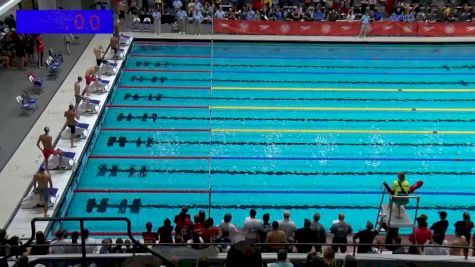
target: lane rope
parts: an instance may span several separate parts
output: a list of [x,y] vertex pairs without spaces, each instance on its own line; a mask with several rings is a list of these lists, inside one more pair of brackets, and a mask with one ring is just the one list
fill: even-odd
[[232,87],[228,86],[224,87],[220,86],[214,86],[211,90],[245,90],[268,91],[325,91],[360,92],[419,92],[423,93],[446,92],[475,92],[475,89],[459,89],[461,88],[445,89],[441,88],[435,89],[427,89],[405,88],[322,88],[290,87]]
[[474,135],[475,131],[435,131],[422,130],[418,131],[412,130],[336,130],[327,130],[309,129],[305,130],[295,129],[211,129],[211,132],[222,133],[276,133],[274,132],[283,133],[340,133],[363,134],[440,134],[463,135]]
[[130,155],[90,155],[89,159],[144,159],[167,160],[207,160],[211,159],[212,160],[274,160],[279,161],[283,160],[290,161],[417,161],[440,162],[474,162],[475,158],[393,158],[371,157],[353,157],[355,158],[347,157],[270,157],[246,156],[242,157],[230,156],[159,156],[144,156],[136,155],[138,156]]
[[415,111],[438,112],[475,112],[475,108],[380,108],[350,107],[299,107],[277,106],[215,106],[209,106],[210,109],[229,110],[285,110],[308,111]]

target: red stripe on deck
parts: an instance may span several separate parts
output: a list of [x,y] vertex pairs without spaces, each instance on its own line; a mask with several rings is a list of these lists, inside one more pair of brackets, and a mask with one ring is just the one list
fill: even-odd
[[163,128],[101,128],[102,131],[140,131],[140,132],[145,131],[154,132],[152,131],[163,132],[210,132],[210,129],[183,129]]
[[108,104],[107,107],[114,108],[148,108],[167,109],[207,109],[210,107],[206,106],[160,106],[140,105],[124,105]]
[[200,90],[211,90],[211,88],[210,87],[200,86],[155,86],[131,85],[120,85],[116,88],[123,89],[132,89],[130,88],[137,89],[181,89]]
[[95,159],[162,159],[183,160],[190,160],[203,159],[207,160],[210,158],[207,156],[133,156],[113,155],[92,155],[88,158]]
[[162,193],[167,194],[171,193],[190,194],[207,194],[210,192],[207,190],[169,190],[149,189],[77,189],[73,191],[76,193]]

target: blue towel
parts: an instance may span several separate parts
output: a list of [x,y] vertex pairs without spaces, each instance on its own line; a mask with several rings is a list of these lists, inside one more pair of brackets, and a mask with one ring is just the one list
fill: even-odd
[[70,159],[74,159],[76,153],[72,152],[63,152],[63,157],[66,158]]
[[81,123],[79,123],[75,126],[78,128],[88,129],[89,125],[90,124]]

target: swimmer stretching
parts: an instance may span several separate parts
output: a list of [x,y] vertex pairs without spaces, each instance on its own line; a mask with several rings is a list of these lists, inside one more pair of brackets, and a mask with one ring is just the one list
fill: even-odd
[[[38,148],[42,151],[44,158],[44,165],[47,172],[49,173],[49,170],[48,161],[51,155],[59,155],[59,163],[58,168],[61,168],[63,153],[60,149],[54,150],[52,143],[52,136],[48,134],[50,130],[49,127],[45,127],[44,130],[44,134],[40,135],[36,144]],[[43,147],[40,146],[40,142],[41,143]]]

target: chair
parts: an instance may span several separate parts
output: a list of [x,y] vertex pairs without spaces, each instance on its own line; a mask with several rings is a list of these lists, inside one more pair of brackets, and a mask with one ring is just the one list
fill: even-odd
[[32,74],[31,73],[28,75],[28,79],[32,85],[32,91],[36,93],[40,93],[43,88],[43,81],[38,79]]
[[16,100],[18,105],[19,105],[20,109],[22,112],[22,114],[28,114],[28,113],[33,111],[36,106],[37,106],[36,101],[32,103],[25,100],[20,96],[17,96]]
[[36,97],[32,97],[26,90],[23,90],[21,96],[22,100],[27,103],[36,104],[38,100]]
[[48,50],[49,56],[52,58],[55,63],[62,64],[64,61],[63,55],[60,53],[55,52],[52,48]]
[[56,74],[60,69],[60,64],[58,64],[54,63],[52,58],[50,56],[46,61],[46,63],[48,70],[50,74]]
[[140,31],[140,27],[141,21],[139,17],[134,17],[133,20],[132,30],[135,31]]

